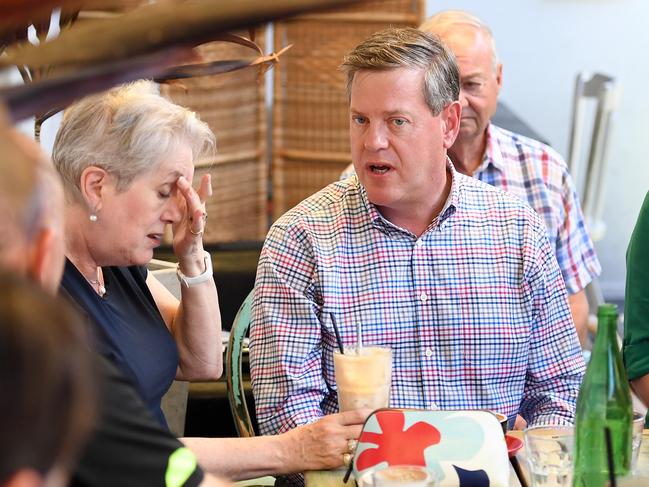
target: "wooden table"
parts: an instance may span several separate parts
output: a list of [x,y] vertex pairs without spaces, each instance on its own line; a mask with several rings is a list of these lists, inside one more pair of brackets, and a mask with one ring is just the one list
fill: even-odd
[[[355,487],[355,483],[352,478],[346,485],[342,481],[345,472],[344,468],[339,470],[305,472],[306,487]],[[640,450],[637,469],[643,472],[649,472],[649,429],[645,429],[643,433],[643,441]],[[516,456],[528,484],[531,487],[531,482],[529,476],[524,445],[518,452]],[[522,487],[512,467],[510,465],[510,487]],[[523,439],[523,431],[512,431],[507,434]]]

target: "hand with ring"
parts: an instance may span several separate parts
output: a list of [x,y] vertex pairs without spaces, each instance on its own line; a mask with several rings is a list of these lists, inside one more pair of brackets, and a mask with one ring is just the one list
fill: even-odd
[[205,209],[205,201],[212,193],[211,182],[211,178],[209,174],[204,174],[201,179],[199,189],[195,190],[184,176],[180,176],[176,182],[177,187],[184,200],[184,205],[185,213],[183,218],[173,224],[173,243],[174,253],[180,258],[195,254],[198,246],[202,252],[202,234],[204,234],[207,217],[207,213]]
[[356,439],[360,434],[364,422],[371,412],[370,408],[326,415],[314,423],[297,427],[283,435],[287,441],[287,449],[294,460],[293,471],[320,470],[338,468],[344,465],[348,466],[352,459],[357,443]]

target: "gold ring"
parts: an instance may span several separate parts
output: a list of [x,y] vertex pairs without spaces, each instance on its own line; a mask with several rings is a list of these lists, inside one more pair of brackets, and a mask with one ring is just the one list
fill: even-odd
[[343,463],[345,467],[349,467],[351,463],[352,459],[352,457],[351,453],[347,452],[343,454]]
[[189,229],[189,230],[192,235],[198,236],[202,234],[203,234],[203,230],[197,231],[199,232],[194,232],[191,228],[190,226]]
[[358,442],[356,439],[349,439],[347,442],[348,448],[348,452],[352,454],[355,452]]

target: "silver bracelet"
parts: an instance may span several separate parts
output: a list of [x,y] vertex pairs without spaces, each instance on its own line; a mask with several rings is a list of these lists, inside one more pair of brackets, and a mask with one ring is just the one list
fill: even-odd
[[184,275],[180,269],[180,264],[177,265],[176,269],[176,273],[177,277],[181,284],[188,288],[195,285],[208,281],[213,275],[213,271],[211,257],[209,252],[204,251],[204,259],[205,269],[203,273],[197,276],[193,277],[188,277]]

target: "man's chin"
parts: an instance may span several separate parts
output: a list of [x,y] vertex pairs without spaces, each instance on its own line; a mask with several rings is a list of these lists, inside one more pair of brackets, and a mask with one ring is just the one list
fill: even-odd
[[461,123],[457,139],[472,139],[480,136],[482,132],[479,129],[476,123],[471,121],[472,122]]

